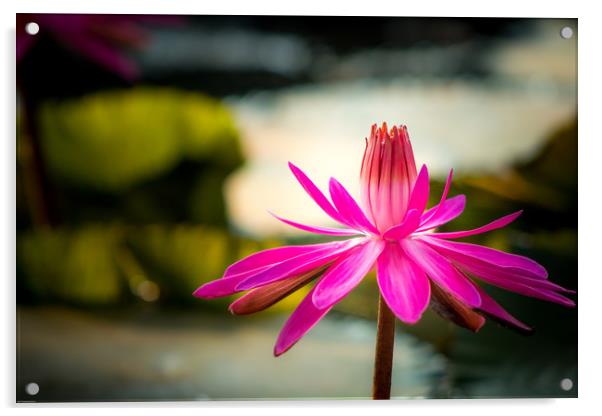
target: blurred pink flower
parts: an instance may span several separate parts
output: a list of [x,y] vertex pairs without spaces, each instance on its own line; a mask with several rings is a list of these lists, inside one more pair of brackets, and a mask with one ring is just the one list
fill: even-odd
[[279,336],[274,349],[276,357],[287,351],[362,280],[375,265],[378,285],[385,302],[399,319],[410,325],[419,320],[429,304],[440,314],[458,324],[476,332],[483,326],[486,316],[523,331],[531,329],[509,314],[477,285],[474,278],[511,291],[572,307],[575,303],[560,293],[574,293],[547,280],[547,270],[533,260],[478,245],[450,240],[478,234],[504,227],[518,217],[522,211],[513,213],[473,230],[453,232],[432,232],[438,227],[458,217],[464,211],[465,195],[447,198],[452,176],[450,172],[439,203],[428,210],[429,178],[426,165],[417,172],[406,126],[393,127],[390,131],[385,124],[380,128],[374,125],[366,145],[361,171],[361,207],[343,186],[332,177],[329,184],[330,201],[298,167],[289,162],[290,169],[310,197],[334,220],[345,228],[329,228],[306,225],[276,216],[280,221],[309,232],[337,236],[357,236],[349,239],[320,244],[274,248],[253,254],[229,266],[221,278],[205,284],[194,292],[194,296],[205,299],[226,296],[243,291],[250,291],[229,305],[234,314],[246,314],[264,309],[317,278],[317,283],[288,319]]
[[[43,36],[49,36],[66,48],[83,56],[110,71],[118,74],[128,80],[134,79],[138,74],[138,68],[124,53],[124,48],[140,48],[147,40],[147,33],[139,22],[159,22],[168,23],[177,22],[177,18],[161,16],[85,14],[17,14],[16,55],[16,60],[18,64],[31,49],[36,40]],[[26,32],[26,25],[31,22],[38,23],[40,30],[38,34],[32,35]]]

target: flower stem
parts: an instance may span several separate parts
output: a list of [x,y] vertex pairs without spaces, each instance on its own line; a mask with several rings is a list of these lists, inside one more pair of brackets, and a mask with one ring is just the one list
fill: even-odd
[[374,400],[390,400],[391,385],[392,367],[394,346],[395,324],[395,317],[382,296],[383,295],[379,295],[379,300],[377,330],[377,335],[375,353],[375,358],[372,396]]

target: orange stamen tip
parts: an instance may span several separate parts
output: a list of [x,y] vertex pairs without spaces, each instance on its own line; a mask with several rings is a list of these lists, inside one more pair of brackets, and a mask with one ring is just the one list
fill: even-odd
[[395,142],[401,141],[402,143],[409,142],[409,136],[407,126],[402,124],[398,125],[399,126],[395,125],[389,130],[386,122],[383,122],[380,127],[376,124],[373,124],[371,128],[370,137],[365,139],[368,144],[373,142],[383,145],[388,141]]

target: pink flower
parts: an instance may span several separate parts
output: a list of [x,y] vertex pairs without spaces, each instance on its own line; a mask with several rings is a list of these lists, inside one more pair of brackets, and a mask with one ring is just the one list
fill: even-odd
[[[72,51],[81,55],[110,71],[118,74],[127,80],[135,78],[138,74],[138,68],[124,53],[124,48],[140,48],[147,40],[147,34],[140,22],[178,23],[179,18],[160,16],[83,14],[17,14],[16,60],[18,64],[30,50],[36,41],[42,36],[49,36]],[[39,25],[41,31],[36,35],[31,35],[26,32],[26,25],[32,21]]]
[[394,127],[389,131],[384,123],[381,129],[374,125],[366,145],[361,171],[361,207],[343,186],[332,177],[329,184],[330,201],[298,167],[289,162],[289,167],[303,188],[325,213],[345,228],[331,228],[306,225],[275,216],[280,220],[294,227],[314,233],[338,236],[355,236],[349,239],[311,245],[279,247],[255,253],[229,266],[221,278],[205,284],[194,292],[195,296],[206,299],[230,295],[242,291],[250,291],[229,305],[233,314],[246,314],[265,309],[313,280],[318,281],[286,322],[275,345],[274,354],[278,356],[290,348],[359,283],[372,268],[376,265],[378,286],[384,299],[397,318],[410,325],[419,320],[429,304],[440,314],[458,324],[476,332],[483,326],[486,316],[523,331],[531,329],[509,314],[477,285],[475,278],[507,290],[572,307],[575,303],[561,293],[575,293],[549,281],[546,269],[531,259],[476,245],[452,240],[482,233],[506,226],[518,217],[522,211],[513,213],[473,230],[453,232],[432,232],[438,227],[459,216],[465,207],[465,195],[447,197],[452,177],[450,171],[440,202],[428,210],[429,180],[426,165],[417,172],[406,126]]

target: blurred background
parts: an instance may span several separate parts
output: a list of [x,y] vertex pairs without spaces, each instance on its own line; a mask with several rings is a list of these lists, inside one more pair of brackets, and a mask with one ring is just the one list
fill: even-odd
[[[444,228],[450,230],[473,228],[520,208],[526,212],[510,227],[466,240],[533,257],[549,270],[551,280],[577,291],[577,119],[576,96],[577,20],[548,19],[475,19],[362,17],[45,15],[18,14],[17,19],[17,401],[55,401],[362,398],[370,397],[378,290],[371,275],[290,351],[276,360],[271,351],[283,322],[308,290],[298,292],[262,313],[236,318],[226,310],[231,298],[203,302],[190,295],[200,285],[221,276],[225,266],[249,253],[278,245],[320,241],[320,237],[282,226],[266,210],[306,223],[331,225],[286,169],[289,160],[301,167],[323,188],[333,175],[358,196],[358,177],[365,139],[372,123],[407,124],[418,164],[426,163],[433,176],[431,205],[438,199],[448,170],[454,168],[453,192],[468,195],[465,214]],[[400,398],[577,397],[577,310],[488,288],[510,312],[536,329],[528,338],[489,321],[478,335],[454,326],[429,310],[417,326],[397,325],[392,395]],[[571,38],[561,37],[561,28],[571,27]]]

